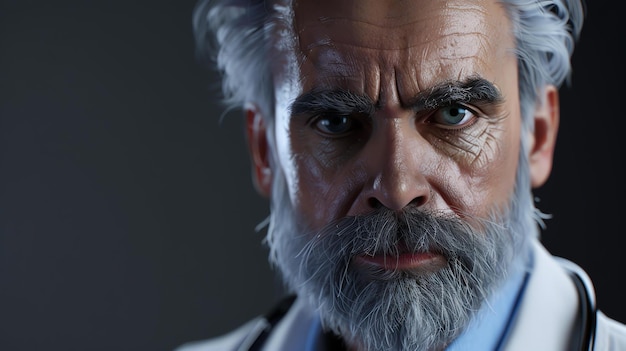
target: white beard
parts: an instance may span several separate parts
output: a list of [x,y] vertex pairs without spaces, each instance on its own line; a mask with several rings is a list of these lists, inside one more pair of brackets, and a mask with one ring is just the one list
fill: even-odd
[[[288,288],[308,301],[311,307],[318,310],[324,328],[338,334],[349,344],[357,345],[364,350],[430,350],[443,348],[463,331],[484,302],[499,288],[513,270],[523,266],[529,246],[529,239],[537,230],[533,217],[533,208],[529,193],[515,194],[508,209],[488,219],[476,220],[481,228],[477,230],[461,220],[410,209],[398,217],[395,212],[383,210],[367,215],[342,219],[314,232],[299,225],[282,178],[275,179],[271,220],[267,238],[271,263],[279,269]],[[417,274],[401,271],[356,269],[352,263],[355,256],[365,254],[383,254],[395,258],[399,241],[418,251],[436,250],[448,260],[445,267],[429,274]]]

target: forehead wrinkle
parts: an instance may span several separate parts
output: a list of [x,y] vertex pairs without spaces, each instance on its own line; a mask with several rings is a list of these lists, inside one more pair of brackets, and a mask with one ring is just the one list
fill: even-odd
[[[375,51],[401,51],[413,49],[437,41],[451,37],[455,38],[471,36],[472,37],[478,37],[487,38],[487,34],[480,32],[455,32],[451,33],[445,34],[438,38],[431,38],[403,46],[398,46],[391,48],[370,46],[361,44],[355,44],[347,41],[335,40],[320,41],[309,44],[306,48],[306,52],[303,51],[307,57],[310,56],[313,51],[318,49],[321,50],[327,49],[336,51],[338,46],[342,46],[359,49]],[[488,41],[480,40],[481,46],[483,48]]]
[[342,50],[332,45],[314,48],[306,56],[301,54],[302,60],[300,64],[315,68],[313,70],[303,70],[304,75],[305,89],[313,87],[337,87],[363,92],[375,100],[378,98],[378,92],[380,85],[381,68],[380,63],[373,60],[363,60],[361,55],[357,52],[353,50]]
[[[293,28],[297,33],[301,58],[315,69],[306,74],[309,83],[322,83],[323,87],[335,84],[365,92],[377,102],[380,91],[381,75],[392,67],[397,70],[396,87],[402,101],[402,96],[410,97],[420,91],[420,87],[432,84],[434,75],[463,76],[462,72],[481,72],[486,65],[488,57],[479,56],[498,43],[490,41],[488,34],[497,26],[485,16],[490,13],[483,3],[469,5],[456,2],[425,11],[408,12],[397,16],[388,16],[389,12],[373,13],[370,17],[357,11],[346,15],[354,17],[330,16],[315,16],[324,13],[315,9],[307,15],[306,6],[294,12],[298,21]],[[388,57],[382,63],[378,52],[396,53]],[[386,29],[393,33],[380,36],[380,31]],[[436,22],[434,29],[422,28]],[[410,34],[411,26],[416,28]]]
[[[416,25],[422,22],[425,16],[406,22],[399,24],[387,23],[383,23],[379,24],[365,19],[352,18],[336,17],[328,17],[320,18],[319,25],[321,26],[326,25],[331,22],[337,23],[346,22],[352,22],[356,24],[360,24],[378,29],[388,30],[389,29],[398,29],[409,26]],[[401,16],[394,17],[390,16],[383,19],[386,21],[392,20],[395,18],[400,18]]]
[[[422,22],[425,19],[430,18],[429,14],[433,12],[440,12],[438,8],[433,9],[431,8],[423,10],[418,13],[405,11],[401,12],[396,15],[390,14],[393,12],[391,8],[382,9],[373,17],[370,12],[364,14],[358,10],[359,6],[351,6],[347,8],[342,8],[340,1],[332,7],[335,12],[344,10],[345,16],[322,15],[318,15],[315,22],[311,22],[311,26],[317,24],[327,28],[332,23],[350,22],[376,27],[383,29],[391,29],[398,28]],[[296,18],[300,11],[295,11]],[[302,29],[304,29],[308,26],[303,26]],[[358,0],[357,3],[363,0]],[[324,6],[321,4],[320,8]]]
[[[451,17],[459,12],[477,12],[483,16],[488,16],[489,14],[485,7],[478,4],[469,4],[461,2],[457,3],[445,3],[444,8],[433,8],[421,9],[418,13],[405,11],[401,12],[394,16],[390,14],[394,10],[390,8],[378,18],[373,18],[362,15],[357,11],[350,11],[351,18],[343,16],[318,16],[317,19],[319,24],[327,27],[329,23],[336,22],[352,22],[369,26],[377,27],[381,29],[395,29],[413,25],[421,24],[426,19],[430,20],[433,16],[429,15],[434,12],[439,17]],[[398,24],[390,21],[396,21],[406,19]],[[375,20],[381,21],[379,25]],[[449,23],[455,23],[454,19]],[[302,29],[306,29],[305,25]]]
[[[409,21],[398,24],[388,21],[380,24],[368,19],[356,17],[352,18],[340,17],[319,17],[315,20],[310,20],[300,24],[301,26],[298,31],[298,36],[301,42],[309,43],[300,48],[308,51],[314,47],[328,45],[333,43],[340,44],[347,44],[347,41],[364,42],[371,42],[373,38],[385,38],[385,40],[377,40],[376,45],[356,44],[348,44],[368,48],[375,48],[381,50],[409,49],[451,35],[468,35],[479,34],[484,35],[486,21],[481,21],[486,15],[486,11],[478,5],[470,8],[459,6],[450,6],[446,5],[445,9],[432,9],[419,13],[419,18],[411,17]],[[458,16],[460,11],[466,11],[478,12],[473,18],[465,13],[462,23],[458,23]],[[433,29],[421,28],[433,23],[442,24],[432,36],[428,33]],[[335,36],[331,39],[327,33],[339,29],[340,34]],[[406,27],[414,27],[414,30],[401,30]],[[400,17],[386,17],[385,19],[394,19]],[[379,35],[382,31],[386,33],[383,37]],[[327,34],[322,37],[316,37],[323,33]],[[434,15],[428,16],[433,11]],[[468,17],[474,19],[468,21]],[[422,40],[415,42],[418,38]],[[403,41],[405,45],[400,46]],[[468,32],[472,28],[476,29]],[[390,30],[395,32],[390,34]]]

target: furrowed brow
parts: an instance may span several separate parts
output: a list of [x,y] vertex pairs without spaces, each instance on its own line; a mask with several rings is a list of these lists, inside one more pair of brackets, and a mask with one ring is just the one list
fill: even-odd
[[485,103],[498,103],[503,101],[502,94],[494,84],[483,78],[477,77],[472,77],[463,82],[449,82],[435,86],[428,90],[420,93],[408,104],[413,110],[434,109],[456,103],[482,102]]
[[298,97],[291,105],[291,115],[321,115],[325,114],[348,115],[360,114],[371,115],[375,112],[375,104],[366,96],[345,90],[315,90],[304,94]]

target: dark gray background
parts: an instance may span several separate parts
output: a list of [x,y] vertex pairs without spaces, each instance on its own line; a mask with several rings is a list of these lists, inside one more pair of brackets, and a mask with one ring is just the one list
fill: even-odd
[[[268,215],[268,204],[253,191],[239,114],[229,113],[220,125],[219,81],[195,60],[190,18],[195,1],[82,1],[2,0],[0,10],[0,350],[169,350],[183,342],[218,335],[265,311],[281,293],[267,265],[266,251],[253,227]],[[537,194],[541,199],[540,209],[553,214],[543,238],[551,252],[572,259],[588,271],[596,285],[599,305],[608,315],[626,322],[626,307],[622,302],[623,259],[624,163],[624,60],[625,33],[618,10],[590,2],[588,20],[574,58],[573,88],[562,88],[562,120],[553,175]]]

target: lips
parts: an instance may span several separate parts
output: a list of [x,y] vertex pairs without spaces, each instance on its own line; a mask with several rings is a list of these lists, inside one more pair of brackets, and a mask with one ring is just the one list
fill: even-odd
[[358,265],[368,266],[372,268],[394,271],[422,271],[424,272],[436,270],[446,265],[446,260],[444,256],[438,253],[426,252],[420,252],[416,253],[410,252],[404,252],[397,255],[389,255],[381,254],[370,256],[372,255],[360,255],[355,257],[355,263]]

